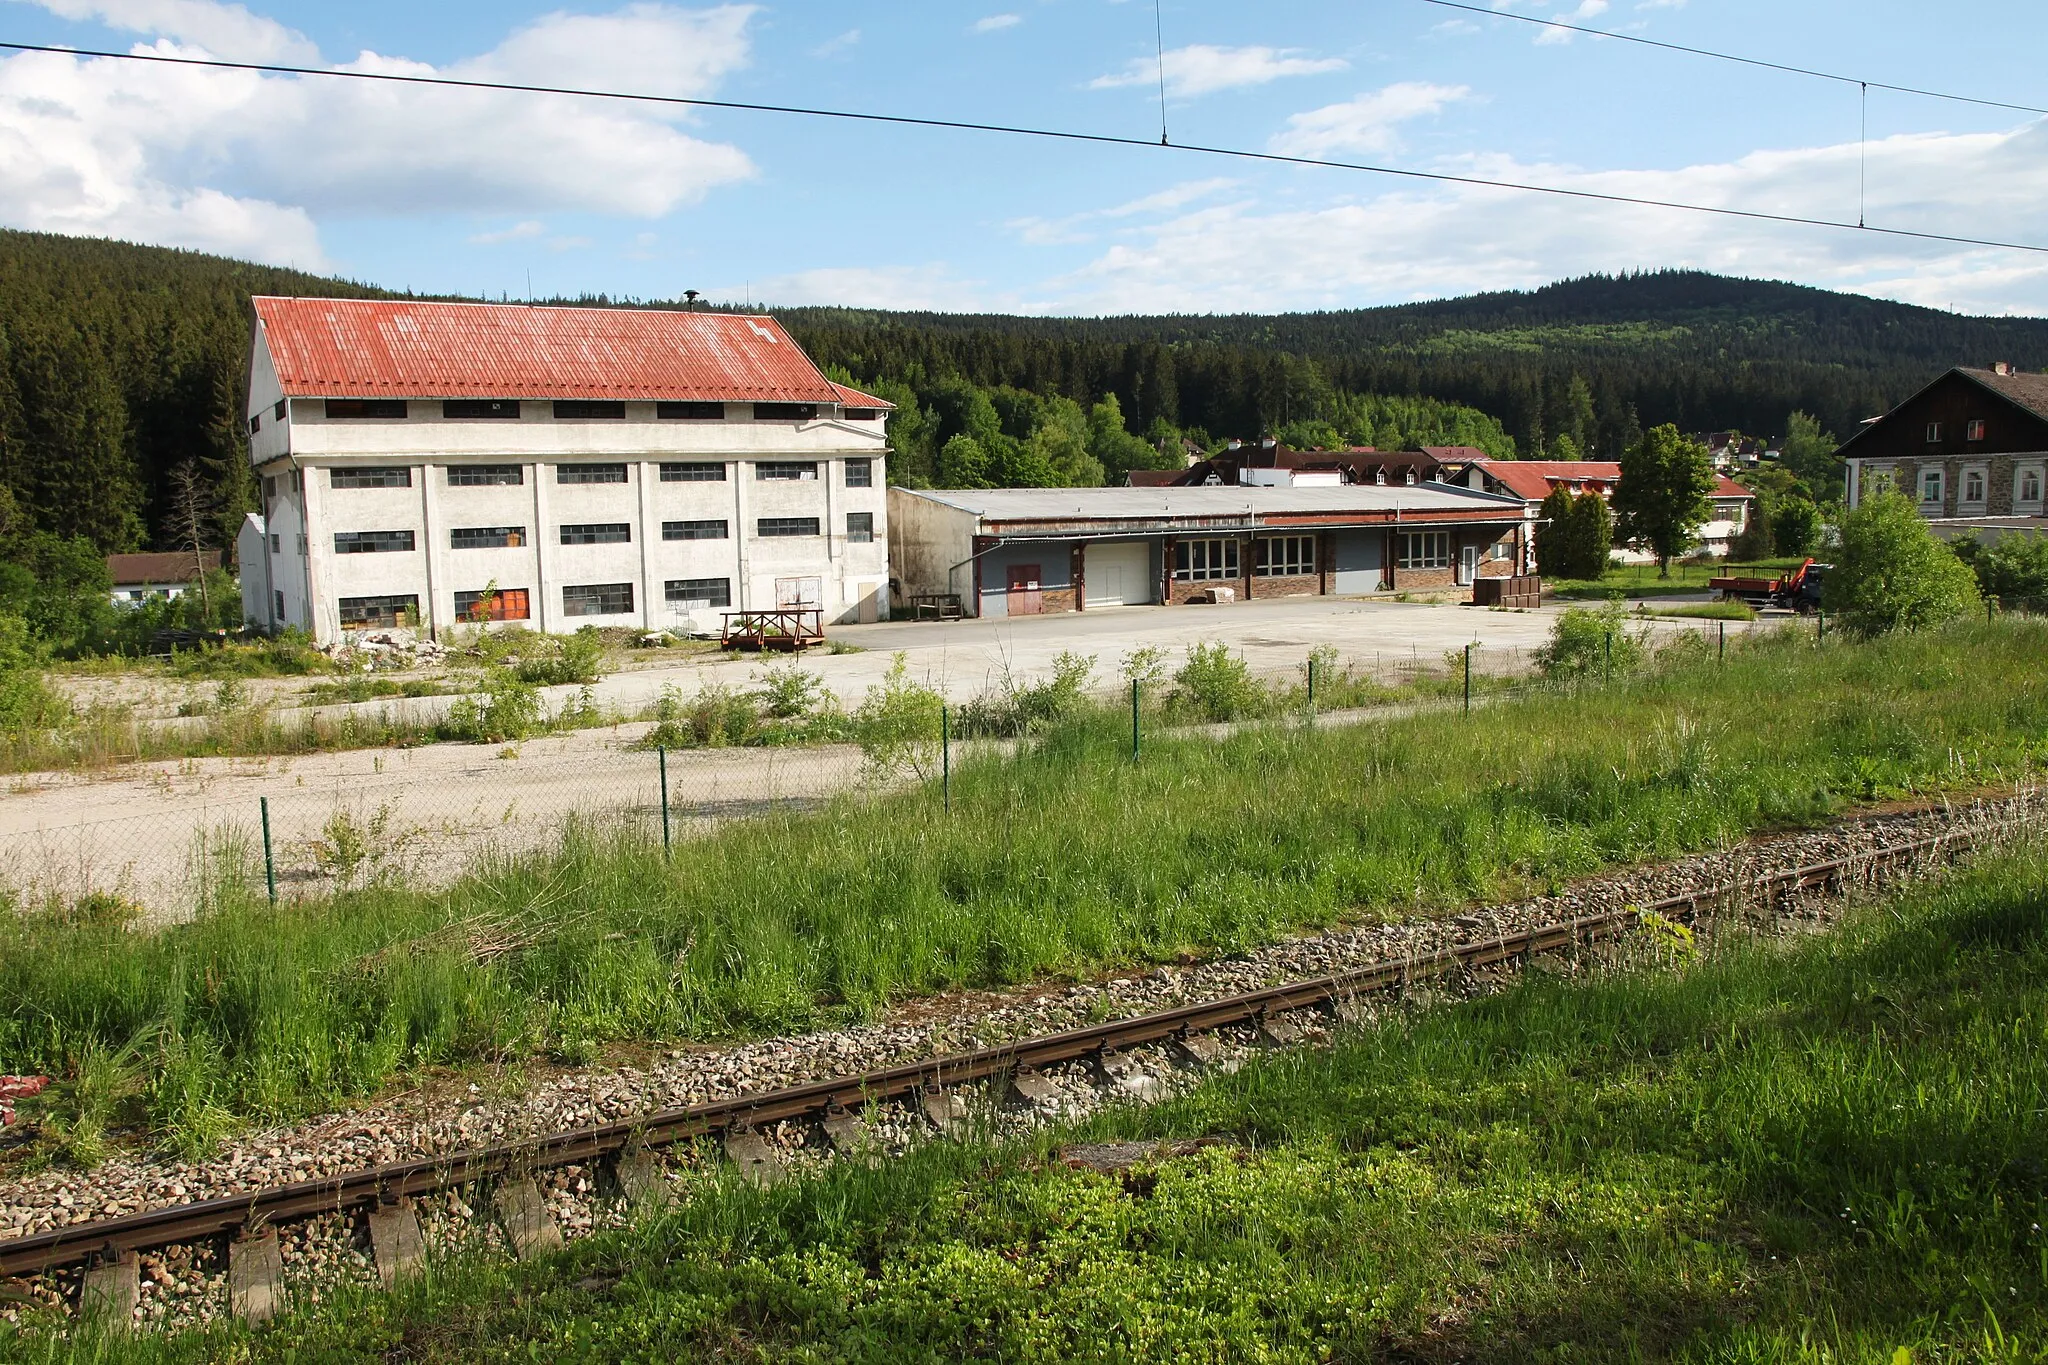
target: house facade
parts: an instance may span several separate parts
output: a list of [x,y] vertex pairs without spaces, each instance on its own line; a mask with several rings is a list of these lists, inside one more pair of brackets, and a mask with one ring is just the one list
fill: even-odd
[[111,586],[111,599],[117,605],[133,605],[155,598],[169,599],[184,596],[201,576],[222,568],[222,553],[218,550],[204,550],[196,556],[190,551],[151,552],[109,555],[106,560]]
[[257,297],[247,416],[251,457],[262,486],[259,566],[243,558],[243,574],[266,585],[259,626],[303,628],[323,642],[356,628],[413,624],[430,633],[459,622],[515,624],[556,633],[589,624],[644,629],[715,629],[720,612],[789,605],[818,607],[827,621],[879,620],[888,614],[885,402],[829,381],[773,319],[698,312]]
[[1852,509],[1880,488],[1906,493],[1938,530],[1955,533],[1976,530],[1979,522],[1994,530],[2030,529],[2048,510],[2048,374],[2022,373],[2000,364],[1989,369],[1953,368],[1881,417],[1869,422],[1839,450],[1847,466],[1847,503]]
[[1016,616],[1207,600],[1221,588],[1238,599],[1450,589],[1482,577],[1511,575],[1524,557],[1524,512],[1519,500],[1443,486],[1342,485],[1329,484],[976,490],[891,490],[892,568],[905,598],[956,597],[967,616]]

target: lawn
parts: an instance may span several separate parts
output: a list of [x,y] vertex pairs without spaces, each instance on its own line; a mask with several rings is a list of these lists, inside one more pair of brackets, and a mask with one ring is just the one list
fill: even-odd
[[612,1041],[706,1039],[782,1032],[871,1017],[892,1002],[953,987],[993,986],[1224,952],[1349,918],[1422,916],[1587,875],[1607,866],[1717,846],[1762,830],[1821,822],[1859,801],[1960,792],[2033,781],[2048,729],[2048,624],[2002,621],[1869,645],[1784,633],[1733,642],[1722,665],[1697,636],[1690,655],[1615,686],[1518,695],[1469,718],[1453,713],[1315,731],[1284,721],[1223,739],[1160,737],[1133,763],[1122,717],[1053,730],[1015,753],[956,767],[949,813],[931,787],[733,825],[664,859],[659,845],[592,827],[549,854],[487,863],[446,891],[384,885],[272,910],[259,881],[189,925],[136,934],[107,903],[0,916],[0,1069],[64,1076],[51,1101],[78,1134],[125,1120],[192,1152],[249,1119],[285,1119],[372,1093],[419,1068],[545,1057],[586,1062]]
[[1567,600],[1601,599],[1617,593],[1627,597],[1657,597],[1705,592],[1710,578],[1730,575],[1776,577],[1804,562],[1801,558],[1780,558],[1734,564],[1718,561],[1706,564],[1673,563],[1668,577],[1660,577],[1656,565],[1633,565],[1613,568],[1599,580],[1575,579],[1545,580],[1546,593]]
[[1081,1137],[1224,1138],[1224,1144],[1115,1177],[1071,1170],[1051,1158],[1058,1133],[1006,1145],[934,1144],[898,1160],[754,1191],[726,1170],[696,1176],[680,1209],[526,1267],[456,1260],[393,1296],[354,1291],[253,1336],[232,1328],[134,1347],[137,1359],[500,1361],[1325,1361],[2021,1361],[2048,1350],[2048,918],[2048,869],[2037,846],[1865,908],[1828,937],[1736,944],[1704,960],[1571,982],[1538,974],[1498,997],[1393,1018],[1321,1052],[1276,1055],[1156,1109],[1111,1111]]

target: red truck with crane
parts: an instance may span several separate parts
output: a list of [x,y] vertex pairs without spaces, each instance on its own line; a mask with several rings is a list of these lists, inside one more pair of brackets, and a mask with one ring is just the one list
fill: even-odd
[[1819,609],[1823,579],[1831,567],[1808,558],[1798,568],[1776,578],[1734,576],[1712,577],[1707,585],[1725,601],[1742,601],[1753,607],[1774,606],[1809,615]]

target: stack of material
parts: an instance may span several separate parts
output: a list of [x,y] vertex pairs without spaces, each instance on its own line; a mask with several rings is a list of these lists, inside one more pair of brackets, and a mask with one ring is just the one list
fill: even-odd
[[1541,580],[1537,575],[1506,577],[1480,577],[1473,581],[1473,604],[1506,608],[1534,608],[1540,605]]

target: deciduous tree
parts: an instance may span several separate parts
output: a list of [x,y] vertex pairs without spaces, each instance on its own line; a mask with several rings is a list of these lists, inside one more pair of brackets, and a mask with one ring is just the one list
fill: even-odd
[[1634,543],[1649,545],[1659,560],[1660,577],[1668,577],[1669,563],[1695,545],[1698,528],[1710,518],[1716,477],[1707,448],[1682,436],[1674,425],[1666,423],[1645,433],[1622,458],[1613,507],[1623,537]]
[[1981,601],[1976,579],[1962,559],[1934,537],[1910,500],[1894,491],[1871,496],[1842,519],[1842,547],[1823,585],[1823,606],[1848,629],[1867,636],[1936,626],[1973,609]]

